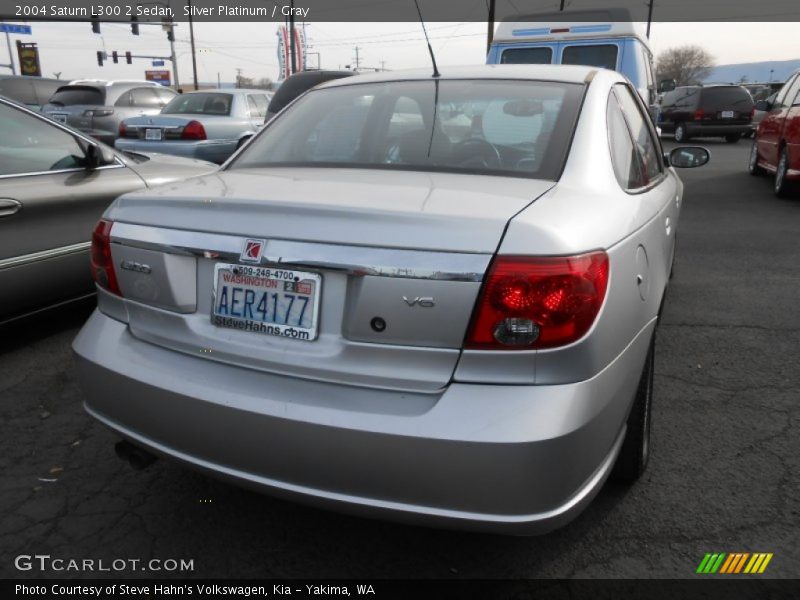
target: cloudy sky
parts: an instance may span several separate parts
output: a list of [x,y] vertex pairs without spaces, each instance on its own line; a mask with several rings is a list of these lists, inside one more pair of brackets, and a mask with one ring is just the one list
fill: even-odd
[[[152,69],[148,60],[135,60],[133,65],[107,63],[102,69],[96,63],[96,51],[104,49],[147,55],[169,55],[169,46],[165,34],[159,26],[141,26],[141,36],[133,36],[128,25],[103,23],[100,35],[93,34],[88,23],[37,23],[32,24],[33,36],[11,36],[11,40],[34,41],[39,43],[43,75],[52,77],[59,72],[62,79],[83,78],[143,78],[145,69]],[[397,69],[427,65],[429,59],[418,23],[342,23],[325,22],[306,24],[306,33],[311,46],[309,63],[314,67],[320,60],[322,68],[339,68],[355,62],[356,45],[362,67]],[[800,58],[800,40],[797,23],[653,23],[651,39],[656,53],[673,46],[691,43],[702,45],[722,64]],[[244,76],[278,78],[276,23],[195,23],[198,77],[201,82],[216,82],[218,74],[222,82],[234,81],[238,68]],[[485,60],[486,25],[481,23],[429,23],[428,31],[440,66],[481,63]],[[176,48],[181,83],[186,88],[192,76],[188,23],[180,23],[176,29]],[[8,61],[4,40],[0,35],[0,64]]]

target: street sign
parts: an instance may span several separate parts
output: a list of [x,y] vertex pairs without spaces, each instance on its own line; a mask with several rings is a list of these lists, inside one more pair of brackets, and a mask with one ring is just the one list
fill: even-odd
[[170,72],[167,70],[145,70],[145,79],[148,81],[153,81],[158,83],[163,86],[169,86],[171,82],[170,76]]
[[32,30],[31,26],[27,25],[12,24],[6,23],[0,23],[0,33],[16,34],[25,35],[32,35]]
[[152,66],[157,67],[163,67],[165,64],[164,60],[153,60],[152,62]]

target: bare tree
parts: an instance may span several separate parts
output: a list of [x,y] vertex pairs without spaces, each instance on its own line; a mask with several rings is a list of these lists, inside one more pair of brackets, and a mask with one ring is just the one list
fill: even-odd
[[674,79],[677,85],[687,85],[697,83],[705,77],[715,65],[715,60],[705,49],[696,45],[686,45],[665,50],[657,57],[657,76],[659,80],[668,79]]
[[262,77],[257,80],[254,85],[257,89],[269,89],[272,83],[272,79],[268,77]]

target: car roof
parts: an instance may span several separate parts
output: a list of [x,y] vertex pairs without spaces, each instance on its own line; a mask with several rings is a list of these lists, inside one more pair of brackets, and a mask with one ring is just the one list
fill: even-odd
[[[445,67],[440,69],[440,80],[479,79],[505,79],[551,81],[569,83],[585,83],[589,77],[601,68],[577,65],[535,65],[513,64],[485,65],[457,67]],[[432,80],[432,68],[418,69],[361,74],[350,77],[331,80],[317,86],[323,88],[356,85],[363,83],[416,80]]]

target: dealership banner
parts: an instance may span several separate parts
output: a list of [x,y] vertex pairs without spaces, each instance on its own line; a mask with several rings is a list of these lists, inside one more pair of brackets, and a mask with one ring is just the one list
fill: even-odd
[[21,75],[41,77],[42,75],[37,44],[35,43],[23,43],[18,40],[16,41]]

